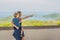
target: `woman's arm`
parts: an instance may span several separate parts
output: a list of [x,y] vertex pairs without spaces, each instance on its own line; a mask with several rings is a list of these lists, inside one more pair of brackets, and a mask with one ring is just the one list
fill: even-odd
[[22,26],[21,35],[22,33],[23,31],[24,33],[24,28]]
[[22,31],[24,31],[24,28],[22,26]]
[[30,15],[23,18],[20,18],[20,20],[24,20],[25,19],[33,16],[34,15]]
[[18,29],[20,28],[16,26],[13,22],[12,20],[12,26],[16,28],[17,29]]

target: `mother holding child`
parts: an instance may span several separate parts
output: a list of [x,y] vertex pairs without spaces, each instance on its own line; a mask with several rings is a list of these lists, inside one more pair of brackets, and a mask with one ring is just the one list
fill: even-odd
[[22,11],[17,11],[19,12],[14,13],[14,18],[12,20],[12,25],[14,29],[14,31],[13,35],[16,40],[24,40],[24,28],[20,25],[22,24],[22,20],[23,20],[27,18],[32,17],[34,15],[30,15],[23,18],[21,18],[22,13],[20,12]]

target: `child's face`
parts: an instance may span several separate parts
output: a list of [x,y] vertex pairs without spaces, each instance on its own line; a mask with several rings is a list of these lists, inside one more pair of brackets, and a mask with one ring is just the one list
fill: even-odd
[[20,15],[18,12],[17,17],[21,17],[21,13]]

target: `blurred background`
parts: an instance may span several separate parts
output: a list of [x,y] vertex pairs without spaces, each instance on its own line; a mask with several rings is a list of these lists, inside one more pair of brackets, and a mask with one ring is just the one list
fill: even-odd
[[56,25],[60,25],[60,0],[0,0],[0,27],[11,27],[12,26],[11,23],[13,16],[14,13],[18,11],[21,11],[22,13],[22,17],[26,17],[25,16],[33,14],[34,16],[26,19],[22,21],[22,26],[47,26]]

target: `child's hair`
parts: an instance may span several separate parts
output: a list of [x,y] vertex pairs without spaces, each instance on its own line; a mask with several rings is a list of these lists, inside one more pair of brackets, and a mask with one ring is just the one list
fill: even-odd
[[17,17],[17,13],[14,13],[14,17],[16,18]]

